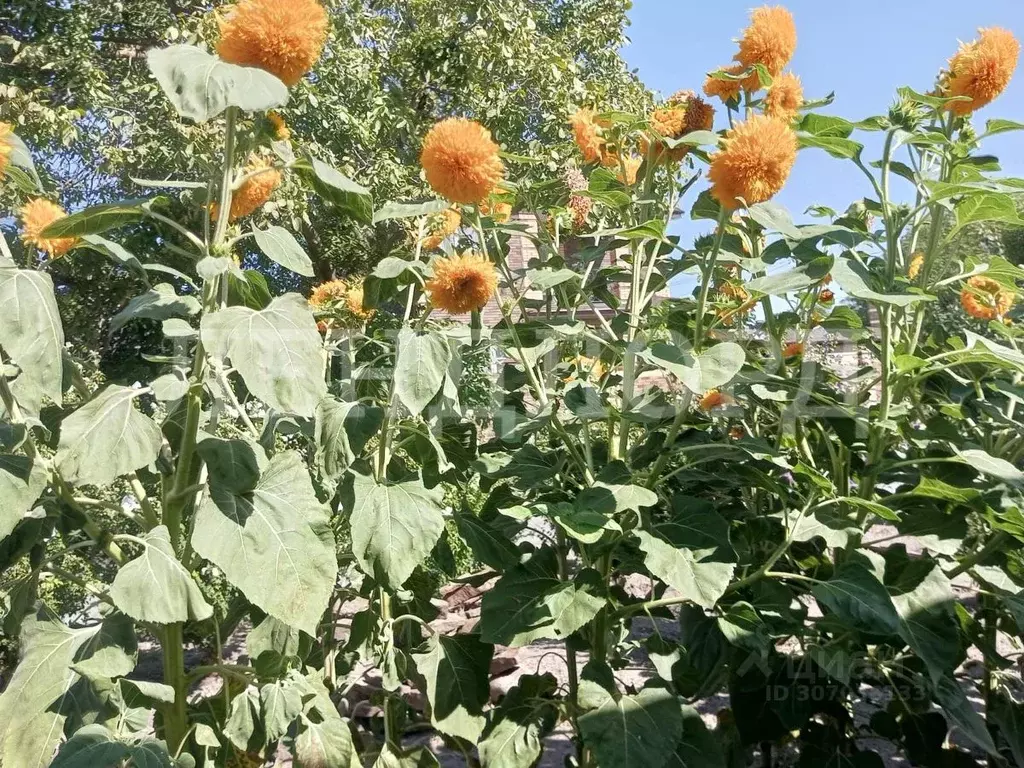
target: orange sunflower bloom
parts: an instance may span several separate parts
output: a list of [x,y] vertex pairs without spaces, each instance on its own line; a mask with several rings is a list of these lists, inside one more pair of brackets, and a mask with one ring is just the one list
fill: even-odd
[[512,211],[512,204],[505,202],[496,202],[494,203],[482,203],[480,206],[480,213],[484,216],[488,216],[493,219],[496,223],[505,223],[510,220]]
[[769,200],[783,188],[795,162],[797,150],[797,137],[786,122],[762,115],[755,115],[746,121],[735,125],[726,135],[724,150],[712,154],[709,174],[712,184],[711,193],[725,208],[732,209]]
[[0,174],[3,174],[10,161],[10,158],[13,152],[13,144],[10,137],[12,136],[13,132],[11,125],[4,122],[0,122]]
[[463,118],[448,118],[435,124],[428,132],[423,142],[420,158],[428,182],[434,190],[450,201],[465,204],[477,204],[485,200],[503,180],[504,166],[499,156],[499,145],[493,141],[490,131],[477,122]]
[[792,14],[782,6],[763,6],[752,11],[750,25],[745,29],[739,44],[739,51],[735,58],[745,69],[759,63],[764,66],[773,77],[779,76],[794,54],[797,42],[797,32]]
[[698,403],[699,408],[705,412],[709,412],[717,408],[724,407],[735,403],[735,400],[730,396],[715,389],[707,391],[701,398]]
[[457,232],[461,224],[461,216],[458,210],[454,208],[450,208],[431,216],[428,222],[428,235],[424,238],[422,246],[424,250],[434,250],[440,247],[443,241]]
[[497,273],[494,265],[482,256],[468,251],[460,255],[437,259],[433,265],[434,276],[424,284],[431,303],[436,307],[454,314],[477,311],[484,307],[495,292],[497,285]]
[[[665,138],[677,139],[697,130],[709,130],[713,127],[714,113],[713,107],[691,91],[680,91],[669,98],[663,106],[654,110],[649,118],[652,129]],[[660,160],[666,157],[678,163],[689,151],[691,147],[681,146],[669,149],[656,143],[655,159]],[[651,148],[645,139],[640,141],[642,154],[650,152]]]
[[[229,222],[250,215],[268,201],[274,190],[281,184],[282,174],[269,161],[254,155],[250,159],[243,172],[246,178],[233,193],[229,215]],[[216,219],[219,214],[219,204],[213,203],[210,208],[211,218]]]
[[797,116],[799,108],[803,105],[803,91],[801,82],[799,77],[791,73],[786,73],[775,78],[765,99],[765,113],[790,123]]
[[274,138],[279,141],[285,141],[290,139],[291,133],[283,117],[277,111],[270,111],[267,116],[272,128]]
[[990,320],[1003,316],[1009,312],[1015,302],[1015,294],[993,279],[980,276],[974,276],[969,279],[960,294],[961,305],[966,313],[977,319]]
[[364,309],[363,305],[364,299],[364,290],[362,284],[358,284],[348,289],[345,295],[345,306],[348,312],[357,320],[361,322],[367,322],[374,314],[374,310]]
[[915,252],[908,267],[907,275],[910,280],[916,280],[924,265],[925,256],[923,252]]
[[[736,100],[744,89],[754,91],[759,89],[759,83],[756,73],[743,80],[721,79],[708,75],[703,86],[704,94],[710,97],[718,97],[724,102]],[[738,64],[721,68],[726,73],[732,75],[740,75],[747,69],[742,65]],[[747,85],[752,86],[747,89]]]
[[601,162],[605,143],[602,137],[599,124],[595,120],[595,111],[586,107],[577,110],[570,119],[570,123],[573,129],[575,143],[580,150],[586,163]]
[[328,18],[325,8],[316,0],[239,0],[218,22],[220,38],[216,51],[224,61],[237,65],[257,67],[273,74],[288,86],[295,85],[314,65],[320,56],[327,38]]
[[309,301],[310,305],[317,309],[324,309],[330,306],[333,302],[345,300],[348,292],[348,287],[346,282],[339,279],[335,279],[321,284],[315,287],[310,296]]
[[62,237],[56,238],[43,236],[42,232],[50,225],[67,215],[62,207],[48,200],[36,198],[25,204],[20,210],[23,226],[22,241],[27,246],[34,246],[45,252],[52,258],[60,257],[77,245],[79,239],[75,237]]
[[790,342],[785,345],[782,354],[784,359],[788,359],[802,355],[804,351],[804,345],[800,342]]
[[958,101],[949,103],[947,108],[955,114],[961,116],[967,115],[989,104],[1005,90],[1014,73],[1020,53],[1020,44],[1011,32],[1003,28],[994,27],[979,29],[979,39],[966,44],[962,43],[959,50],[949,61],[949,73],[943,78],[942,87],[945,96],[970,96],[970,101]]
[[641,157],[631,156],[623,157],[621,165],[618,168],[617,177],[619,181],[628,186],[631,186],[636,183],[638,171],[643,161]]

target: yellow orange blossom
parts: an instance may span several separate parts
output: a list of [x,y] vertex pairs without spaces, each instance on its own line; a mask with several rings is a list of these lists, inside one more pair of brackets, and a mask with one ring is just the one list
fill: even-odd
[[270,123],[273,129],[274,138],[280,141],[290,140],[291,132],[282,116],[277,111],[270,111],[267,116]]
[[575,143],[583,156],[585,162],[590,163],[601,162],[605,143],[602,137],[599,124],[595,121],[595,111],[588,108],[579,108],[570,119],[570,123],[573,129]]
[[420,158],[428,182],[434,190],[450,201],[465,204],[478,204],[485,200],[500,184],[504,175],[504,166],[499,156],[499,146],[492,138],[490,131],[477,122],[463,118],[448,118],[435,124],[428,132],[423,142]]
[[966,96],[971,100],[950,102],[947,108],[956,115],[965,116],[990,103],[1004,91],[1013,76],[1020,53],[1020,44],[1010,31],[1002,28],[994,27],[979,29],[979,38],[969,43],[962,43],[958,51],[949,61],[949,71],[942,79],[941,85],[944,95],[951,97]]
[[240,0],[218,19],[220,38],[216,49],[221,59],[233,64],[257,67],[272,73],[288,86],[294,85],[314,66],[323,49],[328,31],[328,16],[323,6],[315,0]]
[[[744,87],[750,79],[749,77],[743,80],[725,79],[716,78],[709,74],[704,82],[703,89],[706,96],[720,98],[723,102],[727,102],[738,99]],[[741,64],[721,68],[726,73],[732,75],[738,75],[746,70]],[[756,74],[752,77],[756,79]],[[747,90],[757,90],[755,88]]]
[[701,410],[708,412],[716,408],[723,407],[733,404],[735,400],[727,394],[723,393],[716,389],[712,389],[707,391],[701,398],[698,404]]
[[775,78],[766,96],[764,105],[766,114],[789,122],[797,117],[799,109],[803,103],[803,89],[799,77],[791,73],[785,73]]
[[[717,291],[723,301],[739,305],[719,308],[716,313],[724,325],[730,326],[734,324],[737,318],[742,317],[748,313],[753,305],[748,291],[741,284],[730,282],[725,282],[717,286]],[[738,275],[738,267],[735,271]]]
[[45,252],[52,258],[57,258],[65,254],[79,242],[77,237],[62,237],[56,238],[43,236],[42,232],[51,224],[67,215],[63,208],[51,201],[40,198],[36,198],[25,204],[19,211],[23,226],[22,241],[28,246],[34,246]]
[[607,366],[599,359],[580,355],[576,357],[575,362],[577,369],[580,374],[587,374],[588,378],[595,380],[602,378],[607,371]]
[[358,320],[364,322],[370,319],[374,314],[374,310],[370,309],[364,309],[363,305],[364,299],[364,290],[361,284],[350,287],[345,295],[345,302],[346,308],[351,315]]
[[981,276],[976,276],[969,279],[960,294],[961,304],[966,313],[978,319],[989,320],[995,319],[1008,313],[1014,304],[1015,294],[993,279]]
[[621,164],[618,168],[617,176],[618,180],[629,187],[636,183],[638,171],[643,161],[641,157],[633,156],[628,156],[623,158]]
[[[252,213],[268,201],[275,189],[280,185],[282,178],[281,172],[273,166],[271,162],[257,156],[252,156],[243,171],[244,181],[233,193],[229,215],[229,221],[234,221]],[[216,219],[219,213],[219,205],[214,202],[211,206],[211,218]]]
[[461,216],[458,210],[454,208],[448,208],[430,217],[428,221],[428,235],[424,238],[422,246],[424,250],[436,250],[444,240],[457,232],[461,223]]
[[728,209],[734,209],[743,205],[751,205],[768,200],[780,191],[787,179],[795,162],[797,151],[797,137],[786,122],[762,115],[755,115],[744,122],[738,123],[727,133],[724,149],[712,155],[709,174],[712,184],[711,193],[716,200]]
[[788,359],[794,357],[802,355],[804,351],[804,345],[800,342],[790,342],[785,345],[782,353],[784,359]]
[[744,67],[751,67],[757,64],[763,65],[773,77],[778,76],[789,62],[794,54],[797,42],[797,32],[792,14],[782,6],[762,6],[751,11],[751,24],[745,29],[739,44],[739,51],[734,58]]
[[309,301],[310,305],[317,309],[324,309],[334,302],[344,300],[348,292],[348,286],[346,282],[340,279],[336,279],[321,284],[315,287],[310,296]]
[[[677,139],[692,132],[700,130],[709,130],[713,127],[714,113],[713,107],[691,91],[680,91],[669,98],[663,106],[654,110],[649,117],[650,125],[657,133],[666,138]],[[658,142],[654,155],[656,162],[666,158],[677,163],[689,152],[690,147],[684,145],[668,149]],[[646,154],[652,150],[647,139],[640,139],[641,154]]]
[[0,122],[0,174],[3,174],[10,161],[10,158],[13,152],[13,144],[11,138],[13,133],[11,125],[5,122]]
[[434,276],[424,284],[432,305],[454,314],[481,310],[495,292],[497,285],[497,273],[494,265],[482,256],[468,251],[460,255],[440,258],[433,263]]
[[910,280],[916,280],[922,269],[924,264],[925,256],[923,252],[915,252],[909,265],[907,275]]
[[512,204],[505,202],[497,202],[493,203],[482,203],[480,206],[480,214],[491,217],[496,223],[504,223],[510,221],[512,210]]

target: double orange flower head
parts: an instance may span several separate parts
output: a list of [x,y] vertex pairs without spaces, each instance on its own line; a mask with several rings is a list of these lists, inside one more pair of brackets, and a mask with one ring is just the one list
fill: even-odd
[[782,6],[763,6],[752,11],[750,24],[745,30],[739,42],[739,49],[734,58],[736,64],[723,68],[724,72],[738,79],[721,79],[709,75],[704,85],[704,93],[709,96],[716,96],[727,102],[738,98],[742,91],[754,92],[761,89],[760,81],[756,72],[739,79],[741,73],[758,64],[762,65],[773,78],[778,78],[794,54],[797,42],[797,32],[792,14]]
[[1004,91],[1013,75],[1019,59],[1020,44],[1011,32],[1005,29],[993,27],[979,29],[979,38],[969,43],[962,43],[958,51],[949,61],[948,71],[940,78],[940,91],[947,97],[967,97],[968,100],[949,102],[948,110],[959,116],[966,116],[990,103]]
[[[450,202],[473,206],[499,220],[511,214],[511,209],[503,203],[493,203],[490,196],[499,189],[505,171],[498,146],[487,129],[477,122],[463,118],[448,118],[434,125],[424,139],[420,159],[427,181],[434,190]],[[434,276],[424,284],[430,300],[434,306],[454,314],[480,310],[493,295],[497,285],[497,273],[494,265],[482,256],[468,252],[459,255],[437,258],[433,264]],[[458,213],[447,214],[433,235],[442,240],[458,228]]]
[[[798,145],[797,138],[790,125],[803,101],[802,88],[797,76],[782,73],[795,51],[797,37],[792,15],[784,8],[777,6],[754,9],[750,23],[740,40],[734,75],[759,63],[775,78],[764,103],[765,115],[756,115],[734,126],[725,137],[723,149],[712,155],[709,174],[712,184],[711,194],[720,204],[729,210],[766,201],[779,192],[787,180],[795,162]],[[758,90],[761,83],[709,78],[704,91],[724,98],[738,96],[740,89]]]

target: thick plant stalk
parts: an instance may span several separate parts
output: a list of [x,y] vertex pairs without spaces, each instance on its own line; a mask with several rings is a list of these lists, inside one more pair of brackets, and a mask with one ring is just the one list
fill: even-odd
[[[194,503],[199,467],[193,469],[199,425],[202,412],[202,396],[206,366],[206,353],[201,337],[196,342],[189,389],[187,394],[185,428],[172,481],[164,484],[164,519],[174,552],[181,553],[184,514]],[[183,624],[175,623],[165,626],[162,636],[164,671],[164,683],[174,689],[174,701],[164,709],[164,737],[173,753],[180,750],[188,732],[187,697],[187,682],[184,665]],[[208,254],[218,255],[226,235],[232,196],[231,179],[233,171],[237,109],[229,106],[226,116],[226,132],[218,218],[213,241],[207,248]],[[215,311],[219,302],[220,278],[203,283],[203,313]]]

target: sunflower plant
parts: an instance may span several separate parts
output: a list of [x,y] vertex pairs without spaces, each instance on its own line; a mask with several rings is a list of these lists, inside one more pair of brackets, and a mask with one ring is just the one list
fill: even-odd
[[[918,765],[1024,765],[1017,647],[1024,622],[1024,440],[1018,412],[1024,369],[1016,300],[1024,271],[982,252],[959,261],[956,235],[980,221],[1022,226],[1013,200],[1024,180],[1002,177],[983,140],[1024,126],[1000,119],[976,127],[972,114],[1000,95],[1015,70],[1020,46],[1008,31],[988,28],[958,50],[928,95],[902,87],[888,112],[853,121],[821,113],[789,68],[798,36],[784,7],[755,9],[732,64],[709,74],[701,95],[682,90],[643,116],[583,104],[571,122],[579,162],[545,183],[516,180],[517,164],[482,123],[459,116],[441,120],[423,137],[420,163],[430,199],[387,202],[289,138],[287,90],[313,70],[331,25],[317,1],[242,0],[221,13],[216,53],[183,44],[149,51],[146,63],[180,117],[222,137],[222,160],[206,179],[138,180],[151,194],[66,213],[43,189],[27,145],[0,123],[0,171],[24,193],[20,252],[0,239],[0,449],[0,556],[4,635],[19,638],[21,660],[0,694],[0,766],[255,766],[286,758],[312,768],[439,766],[438,757],[483,768],[530,768],[548,756],[580,768],[777,764],[875,766],[897,753]],[[160,323],[166,344],[152,382],[101,382],[66,350],[49,265],[90,248],[138,279],[141,292],[109,321],[113,330],[140,319]],[[312,285],[313,268],[301,241],[286,226],[253,227],[246,218],[288,187],[316,197],[356,224],[401,221],[409,238],[363,279]],[[845,212],[813,207],[818,223],[799,223],[773,200],[804,151],[852,163],[864,179]],[[444,580],[482,592],[479,618],[454,629],[433,620]],[[500,697],[490,691],[495,654],[540,648],[557,663],[524,670]],[[235,253],[250,246],[311,291],[271,296],[259,271],[242,268]],[[939,338],[928,313],[949,292],[984,331]],[[490,408],[466,407],[462,363],[486,359],[494,371]],[[93,596],[82,615],[61,616],[43,587],[57,579]],[[143,225],[156,231],[152,253],[135,256],[117,242],[118,230]],[[691,247],[669,231],[682,211],[710,227]],[[186,221],[167,216],[170,195],[195,209]],[[691,296],[667,297],[674,278],[694,285]]]

